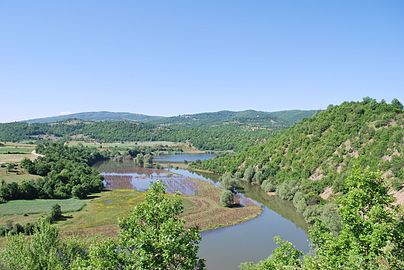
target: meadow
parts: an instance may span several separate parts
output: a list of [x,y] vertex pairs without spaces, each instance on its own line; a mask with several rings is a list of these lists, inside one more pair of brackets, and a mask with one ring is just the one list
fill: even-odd
[[10,201],[6,203],[0,204],[0,216],[15,215],[35,214],[40,213],[45,213],[50,211],[53,205],[58,204],[61,206],[62,212],[66,213],[67,212],[79,211],[85,206],[86,202],[82,200],[71,198],[73,199],[63,199],[59,200],[55,199],[47,199],[25,200],[20,200]]

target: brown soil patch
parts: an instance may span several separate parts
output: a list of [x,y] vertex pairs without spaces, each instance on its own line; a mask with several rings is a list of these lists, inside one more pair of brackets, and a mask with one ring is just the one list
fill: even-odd
[[323,192],[323,193],[320,194],[320,197],[325,200],[328,200],[333,194],[332,188],[330,187],[326,187]]

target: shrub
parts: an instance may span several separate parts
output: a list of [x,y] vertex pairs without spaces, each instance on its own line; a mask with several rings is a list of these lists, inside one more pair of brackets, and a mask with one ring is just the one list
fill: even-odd
[[223,190],[221,194],[220,201],[221,205],[225,207],[231,207],[233,204],[234,199],[234,195],[231,191],[227,190]]
[[58,220],[61,219],[62,215],[61,206],[58,204],[54,204],[56,205],[53,205],[51,210],[50,217],[50,221],[53,222]]
[[261,188],[266,192],[274,192],[276,190],[276,186],[269,180],[264,180],[261,185]]

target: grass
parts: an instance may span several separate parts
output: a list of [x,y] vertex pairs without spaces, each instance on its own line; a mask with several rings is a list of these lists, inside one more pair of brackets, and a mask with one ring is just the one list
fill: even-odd
[[31,146],[27,147],[23,146],[4,146],[0,147],[0,154],[28,154],[32,152],[35,148],[35,146]]
[[129,148],[132,148],[140,146],[146,147],[150,147],[162,145],[167,146],[171,148],[181,148],[184,153],[199,153],[203,152],[189,146],[185,143],[174,142],[164,141],[143,141],[123,142],[101,143],[93,141],[81,141],[77,140],[75,141],[69,141],[69,145],[74,146],[81,144],[88,147],[92,148],[105,149],[112,149],[125,150]]
[[0,164],[9,163],[17,163],[21,162],[24,158],[32,159],[31,160],[36,158],[36,156],[30,153],[31,154],[0,154]]
[[36,145],[30,144],[16,143],[12,143],[6,142],[8,143],[1,144],[0,147],[0,164],[9,163],[17,163],[21,161],[21,160],[25,158],[34,159],[35,157],[31,152],[35,149]]
[[149,146],[149,147],[153,146],[164,145],[173,146],[178,144],[179,143],[164,141],[146,141],[126,142],[119,142],[105,143],[101,143],[93,141],[87,142],[89,141],[71,141],[70,140],[69,145],[76,145],[81,144],[88,147],[99,148],[129,148],[139,146]]
[[86,207],[79,212],[71,213],[72,218],[59,224],[61,231],[68,234],[75,233],[90,235],[100,233],[106,235],[115,235],[117,229],[118,219],[127,216],[133,208],[134,206],[143,201],[145,194],[134,190],[113,190],[96,194],[95,198],[86,200]]
[[[88,237],[97,235],[113,237],[117,235],[118,229],[118,219],[128,216],[133,208],[135,206],[144,200],[145,193],[129,189],[116,189],[111,191],[107,191],[96,194],[89,199],[83,200],[70,199],[66,200],[44,200],[22,201],[12,201],[0,206],[0,225],[8,221],[18,222],[22,224],[29,222],[35,222],[41,215],[33,213],[47,212],[53,204],[57,203],[61,205],[63,210],[68,218],[64,221],[57,222],[57,225],[60,229],[62,234],[66,236],[77,235]],[[196,179],[192,179],[198,187],[197,195],[193,196],[183,196],[184,207],[185,211],[182,215],[186,222],[186,226],[199,226],[201,230],[209,230],[225,226],[237,224],[258,216],[261,212],[261,208],[254,204],[250,204],[243,207],[233,208],[225,208],[220,205],[220,197],[221,189],[215,187],[208,183]],[[24,214],[29,214],[29,216],[24,216]]]
[[221,189],[217,188],[206,182],[194,180],[198,186],[198,191],[196,196],[187,196],[186,199],[190,201],[193,205],[184,212],[183,217],[185,219],[187,226],[198,226],[203,231],[238,224],[256,217],[260,214],[262,210],[261,207],[255,204],[251,203],[242,207],[229,208],[221,206],[220,201]]
[[50,211],[53,205],[58,204],[61,206],[62,212],[66,212],[79,211],[85,206],[86,202],[82,200],[75,199],[70,199],[59,200],[51,199],[47,199],[25,200],[18,200],[10,201],[6,203],[0,205],[0,216],[32,214],[45,213]]
[[[134,206],[135,206],[144,200],[145,193],[134,190],[124,189],[117,189],[97,194],[97,198],[87,200],[87,205],[80,211],[75,213],[71,213],[72,218],[60,223],[59,226],[63,234],[68,235],[75,235],[77,234],[87,236],[99,235],[110,236],[116,236],[118,229],[118,219],[129,215]],[[261,209],[258,205],[253,204],[238,208],[225,208],[220,205],[220,196],[221,190],[208,183],[194,179],[198,186],[198,194],[195,196],[183,196],[184,211],[183,216],[187,226],[199,226],[201,230],[208,230],[240,223],[255,217],[261,213]]]
[[41,178],[41,176],[29,174],[25,170],[21,169],[19,165],[17,165],[15,170],[9,172],[6,167],[1,167],[0,165],[0,181],[3,180],[7,183],[13,182],[17,182],[18,183],[27,180],[37,179]]

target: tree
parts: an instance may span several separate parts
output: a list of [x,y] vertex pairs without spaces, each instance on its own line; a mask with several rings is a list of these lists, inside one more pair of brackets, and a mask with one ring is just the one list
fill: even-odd
[[81,199],[85,199],[87,197],[87,193],[86,188],[82,185],[79,184],[79,185],[74,186],[72,189],[72,195],[77,198]]
[[221,205],[225,207],[231,207],[233,205],[234,201],[234,193],[229,190],[223,190],[221,194],[220,201]]
[[221,178],[221,185],[223,188],[231,191],[234,192],[236,188],[236,180],[233,178],[231,173],[230,172],[226,172]]
[[151,167],[153,163],[153,156],[151,154],[147,154],[143,156],[145,157],[143,158],[145,166],[147,167]]
[[394,98],[391,103],[393,105],[402,110],[403,110],[403,104],[396,98]]
[[44,218],[39,220],[38,224],[38,228],[34,228],[34,233],[32,237],[28,238],[22,234],[12,235],[7,236],[6,239],[4,248],[0,251],[0,269],[38,270],[60,270],[69,269],[73,259],[78,258],[84,253],[77,242],[62,243],[59,237],[57,229],[51,225],[47,219]]
[[380,174],[369,170],[362,170],[355,168],[351,174],[345,181],[343,190],[344,194],[338,200],[342,227],[340,232],[337,237],[331,232],[321,223],[316,224],[312,233],[312,239],[314,244],[318,246],[315,258],[308,258],[308,263],[314,267],[322,266],[328,269],[372,269],[376,265],[390,269],[401,269],[404,265],[404,256],[401,250],[404,242],[404,236],[402,233],[404,226],[404,220],[400,216],[398,208],[390,204],[394,199],[388,193],[388,188],[384,185]]
[[251,166],[247,167],[247,168],[244,173],[244,179],[249,182],[251,182],[253,178],[254,174],[254,168]]
[[51,222],[57,221],[57,220],[61,219],[63,215],[62,214],[61,206],[58,204],[56,204],[52,206],[50,214],[50,218]]
[[143,167],[144,165],[144,160],[143,155],[139,153],[140,154],[137,154],[135,161],[135,162],[138,166]]
[[285,270],[289,269],[293,270],[294,269],[301,269],[302,263],[300,259],[303,253],[295,248],[291,243],[283,240],[279,237],[275,237],[274,240],[280,246],[275,249],[270,257],[262,261],[257,264],[249,263],[242,263],[240,266],[240,270],[272,270],[285,269]]
[[384,184],[380,174],[367,169],[363,170],[354,168],[351,174],[344,182],[343,193],[337,200],[339,214],[341,219],[340,232],[337,234],[329,229],[323,222],[317,220],[310,232],[310,237],[315,249],[312,255],[305,255],[303,260],[299,259],[301,253],[293,248],[290,243],[282,242],[280,247],[276,249],[270,257],[256,264],[249,263],[240,265],[242,270],[286,269],[306,269],[310,270],[321,269],[404,269],[404,256],[402,249],[404,242],[404,222],[402,214],[397,207],[391,204],[393,198],[388,194],[388,190]]
[[119,239],[117,244],[111,241],[102,242],[95,246],[91,247],[88,259],[77,262],[78,269],[148,269],[152,270],[177,269],[192,270],[205,269],[204,264],[204,260],[198,259],[198,245],[201,238],[199,234],[199,229],[195,227],[189,228],[184,227],[185,222],[179,216],[183,211],[183,207],[181,199],[178,195],[170,196],[165,194],[165,187],[160,181],[153,184],[147,194],[145,201],[136,206],[130,216],[121,220],[119,224],[121,230],[119,234]]
[[7,171],[10,172],[14,170],[15,168],[15,164],[13,163],[8,163],[7,166]]

